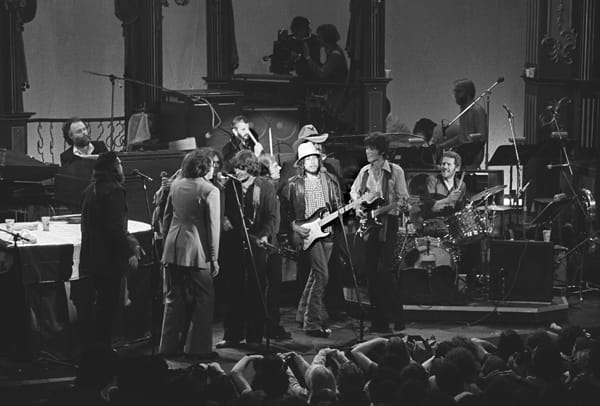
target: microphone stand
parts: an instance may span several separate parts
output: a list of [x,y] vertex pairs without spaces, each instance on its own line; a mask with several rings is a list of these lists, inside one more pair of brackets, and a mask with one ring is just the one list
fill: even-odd
[[28,331],[30,322],[30,315],[26,299],[25,285],[23,281],[22,268],[20,257],[20,251],[17,244],[19,240],[30,242],[30,240],[17,233],[0,228],[0,231],[10,235],[13,241],[13,264],[16,293],[17,299],[20,303],[17,304],[21,306],[21,312],[17,311],[14,333],[16,354],[25,358],[29,358],[30,342]]
[[[509,126],[511,133],[512,143],[514,148],[517,166],[516,171],[516,191],[515,195],[518,205],[518,200],[521,194],[523,194],[522,217],[522,224],[523,236],[525,235],[526,213],[527,211],[524,191],[521,191],[522,184],[521,171],[521,162],[518,150],[514,126],[514,115],[512,112],[508,112],[508,118]],[[512,165],[511,167],[511,179],[512,177]],[[487,156],[486,161],[487,163]]]
[[[338,212],[338,217],[343,236],[347,254],[349,264],[352,277],[353,287],[355,292],[356,298],[359,308],[359,343],[364,341],[364,329],[365,312],[364,305],[360,297],[358,282],[356,277],[356,273],[352,257],[352,252],[350,248],[346,231],[343,220],[342,213]],[[341,197],[341,192],[338,188],[338,192],[340,192]]]
[[[562,154],[563,154],[566,162],[566,166],[561,167],[561,175],[563,176],[578,207],[581,211],[587,225],[587,230],[585,230],[586,238],[579,243],[571,250],[567,253],[569,254],[591,239],[591,234],[592,220],[588,212],[584,207],[572,183],[572,179],[569,179],[564,170],[565,167],[568,168],[571,177],[574,177],[573,166],[569,158],[565,143],[564,138],[560,133],[560,126],[558,120],[560,116],[558,111],[562,102],[567,98],[563,98],[557,102],[554,108],[552,120],[549,122],[555,126],[561,145]],[[584,265],[582,260],[579,272],[579,288],[580,302],[583,302],[583,287],[584,283],[583,279]]]
[[[442,132],[444,139],[446,135],[446,129],[458,120],[478,102],[482,98],[486,95],[486,130],[488,133],[486,138],[490,138],[489,137],[489,105],[491,92],[496,86],[504,81],[504,77],[499,77],[491,86],[484,91],[466,107],[453,119],[448,123],[444,124],[442,120]],[[487,139],[485,140],[486,145],[485,168],[487,171],[488,165],[489,151],[488,144],[489,144]]]
[[[113,74],[107,74],[84,70],[82,71],[82,72],[101,77],[107,77],[111,83],[111,127],[110,138],[113,142],[114,126],[114,89],[115,81],[119,80],[123,82],[127,82],[136,84],[165,92],[177,94],[193,105],[194,100],[189,96],[182,92],[170,89],[150,83],[125,77],[120,77]],[[221,118],[211,103],[205,98],[198,97],[199,100],[207,104],[211,111],[213,119],[216,117],[218,121],[213,127],[219,127],[221,124]]]
[[[233,187],[236,198],[237,207],[239,211],[244,237],[243,243],[245,249],[250,257],[250,262],[257,286],[257,290],[259,294],[265,318],[265,342],[267,352],[270,348],[270,332],[269,330],[271,322],[267,308],[264,292],[261,285],[257,268],[254,254],[252,249],[251,242],[243,210],[243,201],[241,200],[236,182],[241,186],[241,182],[236,178],[230,175],[231,181],[232,179],[231,186]],[[245,274],[247,281],[248,279],[247,270]]]
[[[147,184],[146,183],[147,179],[145,177],[138,174],[134,174],[142,180],[143,189],[144,189],[145,204],[150,226],[152,227],[152,214],[149,201]],[[151,229],[151,239],[153,258],[152,263],[152,267],[160,262],[160,257],[156,243],[155,233],[153,229]],[[150,335],[151,351],[152,355],[155,355],[155,344],[153,328],[153,304],[151,301],[150,306],[150,321],[151,325],[150,330]],[[150,283],[152,287],[152,283],[150,282]]]

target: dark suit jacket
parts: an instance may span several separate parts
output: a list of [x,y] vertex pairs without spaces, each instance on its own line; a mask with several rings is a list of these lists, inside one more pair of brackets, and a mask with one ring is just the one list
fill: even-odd
[[[60,155],[61,166],[63,167],[68,165],[77,160],[83,159],[81,157],[74,154],[73,151],[73,146],[71,146]],[[94,147],[94,152],[93,150],[94,156],[108,151],[107,147],[103,141],[90,141]]]
[[83,192],[82,201],[81,229],[82,235],[80,258],[80,273],[120,278],[127,267],[128,258],[136,254],[128,239],[126,193],[124,187],[115,181],[100,181],[91,183]]

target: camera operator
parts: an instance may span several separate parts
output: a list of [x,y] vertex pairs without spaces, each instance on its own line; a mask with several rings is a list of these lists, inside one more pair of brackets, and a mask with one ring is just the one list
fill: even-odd
[[297,76],[310,80],[315,78],[310,71],[308,65],[307,61],[303,56],[303,51],[306,43],[313,61],[320,61],[320,43],[318,37],[311,33],[310,22],[306,17],[297,16],[292,20],[290,28],[291,34],[286,30],[280,31],[274,45],[273,55],[271,57],[271,64],[270,71],[274,73],[289,74],[293,69]]

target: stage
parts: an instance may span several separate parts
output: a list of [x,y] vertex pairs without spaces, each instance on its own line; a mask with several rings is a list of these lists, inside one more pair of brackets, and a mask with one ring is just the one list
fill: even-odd
[[[470,313],[464,308],[462,312],[455,312],[452,318],[443,316],[450,310],[447,306],[421,306],[417,309],[409,304],[405,307],[407,319],[405,330],[393,334],[417,335],[427,339],[434,338],[438,342],[449,339],[457,335],[487,339],[494,342],[504,329],[513,329],[524,336],[540,328],[547,328],[552,321],[562,325],[579,325],[585,328],[595,337],[600,336],[600,293],[585,293],[583,302],[579,302],[579,295],[575,294],[565,297],[563,302],[556,305],[566,317],[563,321],[549,318],[524,324],[518,320],[511,320],[510,306],[497,306],[496,311],[502,317],[501,322],[493,317],[481,318],[479,323],[467,317]],[[73,382],[76,369],[68,362],[51,362],[47,359],[40,359],[33,361],[15,361],[7,354],[1,354],[0,359],[0,405],[18,399],[26,404],[46,398],[56,390]],[[295,309],[291,307],[282,308],[282,323],[292,334],[292,339],[271,341],[271,350],[279,352],[295,351],[310,360],[320,348],[329,347],[347,348],[358,341],[360,337],[358,320],[351,318],[345,321],[331,322],[332,335],[328,338],[313,338],[303,333],[294,319]],[[115,347],[118,353],[123,356],[147,355],[152,353],[150,335],[143,339],[129,342],[116,340]],[[209,361],[219,362],[227,372],[245,353],[256,352],[243,347],[217,350],[218,358]],[[184,368],[204,360],[196,360],[181,355],[165,358],[171,369]],[[223,324],[219,320],[213,326],[213,343],[221,340],[223,333]],[[365,330],[364,340],[377,336]],[[478,311],[487,311],[494,310],[481,307]],[[38,354],[49,356],[53,354]]]

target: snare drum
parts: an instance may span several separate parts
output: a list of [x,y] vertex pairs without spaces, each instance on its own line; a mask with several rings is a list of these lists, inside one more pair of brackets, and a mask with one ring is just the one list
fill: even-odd
[[485,236],[488,231],[488,221],[486,213],[481,213],[471,207],[467,207],[451,216],[446,221],[450,236],[458,243],[467,243],[475,241]]
[[423,234],[427,236],[434,237],[444,237],[449,234],[449,230],[444,218],[437,217],[435,218],[431,218],[423,221]]

